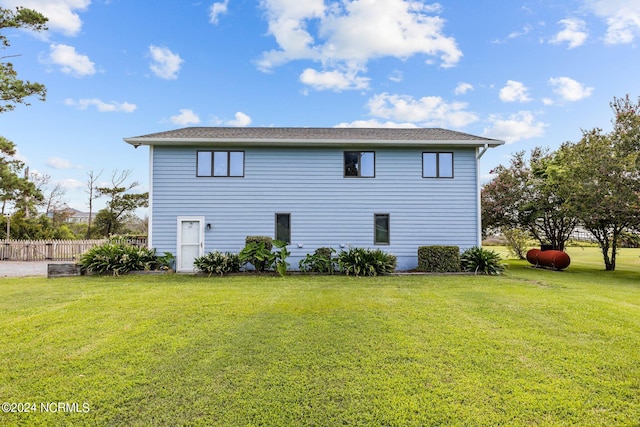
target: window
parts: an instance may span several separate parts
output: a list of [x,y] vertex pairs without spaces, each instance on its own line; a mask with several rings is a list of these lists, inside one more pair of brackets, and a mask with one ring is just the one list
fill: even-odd
[[454,178],[453,165],[453,153],[449,152],[423,152],[423,178]]
[[344,153],[344,177],[375,177],[375,152],[364,152],[348,151]]
[[244,152],[240,151],[197,151],[197,177],[244,177]]
[[390,244],[390,218],[389,214],[374,214],[374,244]]
[[276,213],[275,226],[275,239],[291,244],[291,215],[288,213]]

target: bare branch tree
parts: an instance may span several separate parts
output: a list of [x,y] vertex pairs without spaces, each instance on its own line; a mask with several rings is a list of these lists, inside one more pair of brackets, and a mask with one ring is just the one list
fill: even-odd
[[86,235],[86,239],[90,239],[91,234],[91,230],[93,210],[93,201],[99,196],[96,189],[97,187],[97,181],[103,172],[103,170],[96,174],[92,169],[91,171],[87,173],[88,178],[86,183],[87,187],[84,191],[89,195],[88,202],[89,211],[88,226]]
[[44,207],[45,214],[53,216],[66,208],[67,204],[64,197],[66,195],[67,189],[63,187],[61,183],[56,183],[51,187],[51,176],[47,175],[43,175],[36,173],[30,173],[30,179],[36,186],[37,190],[43,194],[43,200],[40,206]]

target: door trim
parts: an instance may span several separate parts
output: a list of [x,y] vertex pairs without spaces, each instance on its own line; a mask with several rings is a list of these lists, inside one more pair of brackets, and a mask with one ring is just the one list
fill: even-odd
[[204,226],[205,216],[177,216],[177,231],[176,254],[176,272],[193,272],[193,269],[181,269],[182,261],[182,223],[189,221],[198,222],[199,235],[198,250],[199,257],[203,256],[204,252]]

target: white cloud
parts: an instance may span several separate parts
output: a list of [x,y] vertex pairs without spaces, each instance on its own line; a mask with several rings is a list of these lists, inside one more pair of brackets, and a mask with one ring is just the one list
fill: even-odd
[[474,89],[473,85],[464,82],[460,82],[454,90],[455,95],[460,95],[465,94],[469,91]]
[[339,92],[345,90],[356,89],[368,89],[370,78],[361,77],[357,75],[357,70],[348,70],[344,72],[336,70],[330,71],[317,71],[307,67],[300,76],[300,81],[305,84],[317,90],[333,90]]
[[80,181],[75,179],[64,179],[62,180],[56,180],[56,183],[60,184],[63,188],[70,189],[78,189],[86,187],[86,183]]
[[533,28],[531,25],[525,25],[522,29],[521,31],[515,31],[509,34],[507,38],[510,39],[514,39],[529,34]]
[[583,45],[589,34],[586,31],[586,24],[584,20],[573,18],[569,18],[559,21],[559,24],[563,25],[564,29],[557,34],[554,38],[550,40],[550,43],[555,44],[560,44],[566,42],[568,43],[568,48],[570,49]]
[[565,101],[574,102],[589,97],[595,88],[591,87],[586,87],[582,84],[568,77],[549,78],[549,85],[553,87],[553,91],[561,97]]
[[640,35],[640,0],[584,0],[586,7],[599,17],[605,19],[608,26],[605,38],[605,43],[610,44],[621,44],[633,42],[636,36]]
[[222,2],[213,3],[210,8],[209,13],[210,23],[214,24],[218,24],[220,16],[227,13],[229,0],[226,0]]
[[88,56],[77,53],[74,47],[62,44],[51,44],[48,61],[61,67],[62,72],[78,77],[82,77],[92,75],[96,73],[95,65],[89,58]]
[[390,80],[397,83],[401,82],[403,79],[403,75],[402,71],[398,70],[394,70],[389,76],[389,80]]
[[537,137],[544,135],[546,124],[540,121],[536,121],[534,114],[529,111],[522,111],[505,117],[501,115],[490,115],[489,120],[491,126],[484,129],[484,136],[503,140],[508,144],[515,142],[521,139],[527,139]]
[[506,86],[501,89],[499,93],[499,98],[504,102],[525,102],[532,101],[528,94],[529,89],[522,83],[517,81],[508,80]]
[[65,101],[65,105],[75,107],[81,110],[85,110],[92,106],[96,107],[99,112],[120,112],[131,113],[137,109],[137,105],[126,102],[115,102],[117,101],[105,102],[96,98],[85,98],[80,100],[66,99]]
[[382,93],[371,98],[368,103],[368,107],[372,116],[400,122],[418,123],[422,126],[428,126],[461,128],[478,120],[477,115],[466,110],[468,104],[461,102],[448,103],[440,97],[433,96],[416,99],[407,95],[390,95],[386,93]]
[[173,116],[169,117],[171,122],[177,125],[185,126],[200,123],[200,119],[198,115],[189,109],[180,109],[178,115]]
[[0,5],[7,8],[13,9],[18,6],[33,9],[41,13],[49,19],[47,25],[50,31],[61,32],[68,36],[76,36],[80,31],[82,26],[82,22],[76,11],[86,11],[92,0],[1,0]]
[[46,165],[54,169],[78,169],[82,167],[75,165],[71,162],[69,160],[53,156],[55,157],[51,157],[46,161]]
[[237,112],[235,115],[235,119],[227,122],[228,127],[229,126],[238,127],[245,127],[250,125],[252,121],[251,117],[246,114],[242,112]]
[[519,31],[514,31],[509,34],[506,38],[502,39],[496,39],[491,42],[495,44],[500,44],[508,42],[510,40],[518,38],[524,36],[528,34],[533,30],[533,26],[529,24],[527,24]]
[[179,55],[172,52],[166,48],[149,45],[149,52],[151,56],[152,62],[150,66],[151,71],[158,77],[169,80],[177,79],[181,66],[184,61]]
[[443,30],[445,22],[439,15],[441,8],[438,4],[428,5],[413,0],[388,0],[374,1],[326,2],[322,0],[262,0],[261,5],[266,11],[270,33],[275,39],[280,49],[264,52],[258,63],[260,70],[267,71],[292,60],[309,60],[321,62],[327,73],[334,69],[345,70],[363,70],[371,59],[383,57],[393,57],[405,59],[418,54],[439,58],[442,67],[456,66],[462,56],[454,38],[444,35]]

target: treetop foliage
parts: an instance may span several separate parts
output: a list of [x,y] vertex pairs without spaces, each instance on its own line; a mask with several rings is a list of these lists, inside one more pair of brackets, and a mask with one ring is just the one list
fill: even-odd
[[[0,113],[13,110],[18,103],[30,105],[25,99],[36,94],[40,100],[44,101],[46,96],[46,87],[42,84],[18,79],[17,74],[11,62],[0,61],[0,109]],[[47,30],[46,23],[48,19],[37,11],[21,7],[17,7],[15,10],[0,8],[0,43],[2,48],[8,48],[10,44],[9,40],[1,31],[8,28],[22,28],[38,32]],[[1,56],[1,61],[10,56]]]

